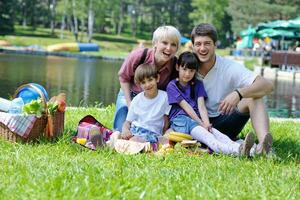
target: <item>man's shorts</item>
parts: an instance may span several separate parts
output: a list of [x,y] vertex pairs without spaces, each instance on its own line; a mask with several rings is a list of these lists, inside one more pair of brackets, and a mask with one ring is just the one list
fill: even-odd
[[171,120],[171,127],[174,131],[183,133],[190,134],[191,130],[197,126],[199,126],[199,124],[194,120],[187,116],[183,115],[178,115],[178,116]]
[[242,113],[236,108],[231,114],[227,115],[218,115],[220,116],[210,118],[210,122],[214,128],[215,128],[224,134],[228,136],[233,140],[236,140],[237,135],[239,134],[246,124],[250,117],[249,113]]

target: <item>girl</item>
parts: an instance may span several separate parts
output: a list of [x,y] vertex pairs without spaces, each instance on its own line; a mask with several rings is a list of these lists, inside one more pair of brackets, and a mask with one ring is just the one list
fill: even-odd
[[218,153],[250,156],[250,150],[254,143],[254,137],[253,133],[248,133],[242,145],[233,141],[227,136],[212,127],[210,123],[204,101],[207,96],[202,82],[196,79],[195,76],[200,64],[200,62],[196,54],[189,52],[184,52],[179,56],[176,68],[178,72],[178,78],[170,82],[167,87],[168,100],[170,105],[172,106],[169,116],[170,116],[171,128],[175,131],[190,134],[193,138],[206,145],[215,152]]

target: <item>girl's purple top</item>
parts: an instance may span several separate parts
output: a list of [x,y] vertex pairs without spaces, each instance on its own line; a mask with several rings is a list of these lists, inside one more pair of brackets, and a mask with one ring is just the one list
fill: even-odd
[[203,83],[199,80],[196,80],[194,84],[195,93],[195,97],[193,100],[191,97],[191,84],[189,83],[185,86],[181,86],[181,89],[178,88],[176,84],[177,80],[173,80],[168,84],[166,92],[167,90],[167,92],[169,104],[173,106],[172,107],[169,116],[170,120],[172,120],[179,115],[187,115],[187,114],[179,105],[179,103],[183,100],[185,100],[194,110],[199,117],[200,117],[198,109],[197,100],[200,96],[206,98],[207,96]]
[[[144,49],[145,48],[139,48],[137,49],[132,51],[127,57],[123,63],[118,73],[119,77],[119,81],[125,83],[131,83],[131,91],[138,93],[142,91],[142,90],[139,86],[134,83],[134,74],[135,70],[141,59]],[[158,89],[166,90],[166,87],[170,80],[171,75],[173,70],[173,59],[171,59],[159,70],[160,78],[158,85]],[[154,49],[152,48],[148,49],[146,57],[144,63],[151,64],[155,64],[154,61]]]

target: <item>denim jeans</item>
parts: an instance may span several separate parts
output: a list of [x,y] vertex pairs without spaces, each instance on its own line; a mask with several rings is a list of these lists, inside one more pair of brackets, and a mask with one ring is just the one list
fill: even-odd
[[[116,108],[113,125],[113,129],[121,132],[122,130],[123,123],[125,122],[127,115],[128,111],[128,107],[127,106],[125,97],[124,93],[120,88],[120,90],[117,97],[116,104]],[[131,97],[132,99],[135,95],[136,97],[136,93],[132,92],[131,93]]]

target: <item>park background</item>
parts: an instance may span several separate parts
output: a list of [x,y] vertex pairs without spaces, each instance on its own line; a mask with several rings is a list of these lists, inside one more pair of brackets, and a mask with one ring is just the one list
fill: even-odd
[[[152,32],[160,25],[173,25],[179,29],[183,36],[189,38],[192,27],[201,22],[213,23],[219,31],[218,54],[228,56],[236,46],[236,42],[241,32],[262,23],[266,23],[277,20],[291,20],[300,16],[300,0],[256,0],[252,1],[240,0],[188,0],[184,1],[166,0],[159,1],[155,0],[43,0],[0,0],[0,40],[8,42],[0,48],[0,97],[11,98],[15,89],[22,84],[30,82],[38,82],[46,88],[50,95],[56,95],[60,90],[67,93],[68,105],[78,107],[67,109],[64,135],[55,142],[42,141],[38,144],[14,144],[0,139],[1,154],[0,159],[0,192],[2,199],[152,199],[156,198],[165,199],[300,199],[299,157],[300,153],[299,94],[299,81],[283,80],[273,82],[281,89],[278,95],[275,91],[269,98],[272,109],[269,113],[286,119],[271,118],[271,131],[274,137],[274,149],[276,154],[273,158],[257,157],[251,160],[219,155],[189,155],[181,148],[161,158],[146,153],[135,156],[120,155],[107,149],[90,151],[70,142],[71,138],[75,133],[78,122],[84,115],[91,114],[107,126],[111,127],[115,107],[114,102],[116,92],[119,88],[116,74],[123,60],[130,51],[142,43],[147,47],[151,47]],[[54,55],[40,54],[39,49],[46,49],[50,44],[73,42],[95,43],[101,47],[99,52],[64,52]],[[246,64],[248,68],[253,69],[255,64],[259,65],[259,58],[248,54],[245,56],[231,57]],[[242,132],[241,137],[251,130],[250,122]],[[287,40],[287,44],[294,45],[296,41]],[[275,103],[284,101],[283,105]]]

